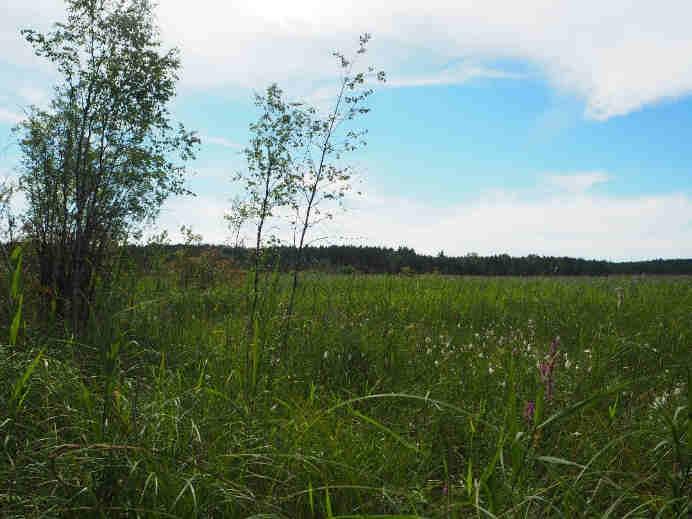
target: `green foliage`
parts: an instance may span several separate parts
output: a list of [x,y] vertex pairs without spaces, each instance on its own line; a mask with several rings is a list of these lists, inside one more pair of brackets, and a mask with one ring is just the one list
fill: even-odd
[[302,144],[301,135],[304,115],[299,105],[284,100],[282,91],[275,83],[268,87],[263,95],[256,94],[255,103],[260,113],[257,121],[250,125],[251,136],[250,145],[244,150],[248,169],[236,175],[235,181],[241,183],[245,198],[236,200],[231,215],[231,223],[237,227],[236,238],[246,218],[255,217],[255,238],[252,305],[247,328],[252,328],[259,297],[259,282],[261,262],[261,253],[266,225],[277,209],[281,209],[289,204],[294,190],[294,174],[293,169],[294,153]]
[[371,34],[365,33],[359,38],[359,45],[353,57],[347,57],[340,52],[334,52],[340,74],[332,105],[324,115],[314,107],[308,108],[303,137],[305,145],[295,181],[296,198],[292,201],[297,214],[296,225],[298,240],[298,263],[300,261],[308,230],[314,225],[325,218],[331,219],[333,208],[328,207],[331,202],[340,203],[351,187],[352,169],[344,160],[345,155],[366,145],[366,131],[355,126],[356,120],[371,111],[366,102],[374,92],[371,82],[385,82],[385,73],[368,66],[360,70],[358,60],[366,53]]
[[39,354],[35,357],[16,381],[13,386],[11,395],[9,401],[9,407],[15,415],[21,410],[29,391],[29,385],[31,376],[42,358],[43,352],[39,352]]
[[9,331],[9,343],[12,347],[16,345],[22,320],[22,314],[24,299],[21,282],[22,276],[22,270],[23,254],[21,246],[16,246],[10,256],[10,266],[12,270],[9,297],[9,305],[14,314],[11,321]]
[[173,97],[180,63],[177,50],[162,51],[150,1],[146,0],[67,0],[67,21],[45,34],[30,30],[21,31],[37,55],[50,61],[58,70],[61,80],[55,87],[50,107],[45,111],[32,106],[26,120],[18,126],[22,156],[21,185],[27,197],[28,209],[25,216],[30,236],[36,242],[42,284],[55,290],[76,324],[86,319],[97,277],[102,271],[113,245],[125,240],[144,220],[155,217],[163,201],[171,194],[184,194],[184,161],[192,158],[197,137],[171,122],[168,106]]
[[[0,506],[8,516],[160,515],[171,517],[471,517],[602,517],[687,517],[690,505],[689,408],[689,351],[692,286],[689,279],[468,279],[439,276],[332,276],[307,274],[296,301],[295,325],[285,355],[279,355],[283,320],[292,280],[280,274],[269,277],[251,339],[246,334],[249,288],[220,279],[210,286],[190,282],[184,289],[177,274],[163,269],[154,274],[133,274],[96,301],[93,324],[79,343],[35,324],[25,351],[0,347],[0,410],[9,410],[1,417]],[[554,396],[544,400],[532,423],[523,418],[524,404],[545,394],[537,367],[557,334],[562,340],[555,366]],[[619,305],[614,288],[621,287],[627,304]]]

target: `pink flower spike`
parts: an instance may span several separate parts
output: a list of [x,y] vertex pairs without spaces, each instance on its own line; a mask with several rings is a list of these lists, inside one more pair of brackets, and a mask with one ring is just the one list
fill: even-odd
[[527,401],[525,407],[523,415],[526,420],[529,427],[532,423],[534,418],[535,410],[535,405],[534,401]]

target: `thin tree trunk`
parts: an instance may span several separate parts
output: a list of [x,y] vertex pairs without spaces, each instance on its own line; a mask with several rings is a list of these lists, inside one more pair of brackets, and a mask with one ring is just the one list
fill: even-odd
[[299,273],[302,268],[305,239],[310,223],[311,214],[324,169],[324,165],[331,138],[338,115],[340,106],[347,83],[343,80],[334,109],[331,115],[331,121],[326,135],[321,147],[321,152],[320,161],[314,181],[311,187],[305,217],[302,224],[301,233],[292,275],[292,281],[283,329],[281,346],[284,351],[286,350],[295,303],[295,297],[297,290]]

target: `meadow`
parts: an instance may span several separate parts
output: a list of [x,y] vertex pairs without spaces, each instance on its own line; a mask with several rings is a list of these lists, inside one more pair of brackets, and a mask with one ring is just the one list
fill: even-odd
[[692,488],[690,456],[690,368],[692,336],[692,278],[619,277],[615,278],[479,278],[432,275],[411,276],[306,274],[299,286],[295,316],[288,329],[283,317],[290,280],[285,274],[268,273],[262,280],[257,319],[248,327],[249,282],[241,275],[187,276],[165,267],[150,273],[122,274],[110,289],[99,292],[88,329],[76,339],[56,319],[37,320],[29,299],[15,346],[0,346],[0,515],[7,517],[341,517],[689,517]]

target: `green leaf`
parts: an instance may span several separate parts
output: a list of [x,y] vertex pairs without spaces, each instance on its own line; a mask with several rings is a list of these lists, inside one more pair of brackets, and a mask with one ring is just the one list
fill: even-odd
[[567,408],[552,415],[536,427],[536,431],[542,429],[554,422],[570,416],[579,410],[592,404],[604,397],[613,393],[621,390],[631,384],[634,381],[629,381],[629,382],[617,385],[617,386],[611,389],[607,389],[580,401],[568,407]]
[[12,259],[15,263],[15,265],[12,277],[11,288],[10,292],[12,300],[16,301],[19,296],[22,267],[22,258],[21,247],[17,246],[14,250],[12,254]]
[[325,487],[325,502],[327,517],[328,519],[332,519],[334,518],[330,496],[328,487],[329,486]]
[[14,383],[12,394],[10,401],[14,408],[15,412],[19,412],[28,393],[28,386],[30,378],[38,365],[43,355],[43,349],[38,354],[25,370],[21,377]]
[[22,254],[22,249],[21,245],[17,245],[13,250],[10,257],[13,262],[17,261],[18,259]]
[[23,295],[24,294],[20,295],[16,311],[10,327],[9,337],[9,341],[10,345],[15,346],[16,344],[22,316],[23,299]]
[[579,464],[562,458],[550,456],[537,456],[535,459],[544,463],[560,465],[572,466],[584,469],[584,465]]
[[398,442],[405,447],[412,450],[417,451],[419,450],[415,445],[407,441],[401,436],[389,428],[372,418],[356,410],[353,410],[352,413],[368,423],[369,423],[392,437]]

